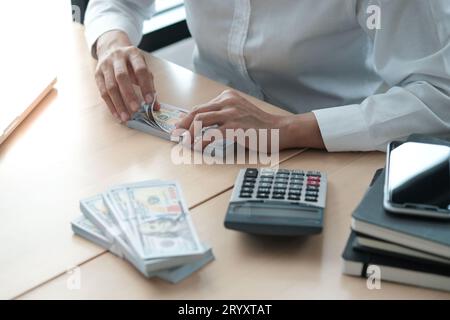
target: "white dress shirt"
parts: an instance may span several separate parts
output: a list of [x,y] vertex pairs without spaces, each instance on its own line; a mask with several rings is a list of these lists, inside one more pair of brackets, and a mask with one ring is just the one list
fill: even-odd
[[[389,141],[404,138],[412,133],[437,134],[450,132],[450,0],[204,0],[186,0],[185,4],[189,29],[196,43],[194,63],[197,72],[295,113],[314,111],[327,151],[349,151],[384,150]],[[137,45],[141,39],[143,21],[151,17],[154,0],[90,0],[85,20],[87,41],[91,47],[100,35],[109,30],[117,29],[126,32],[133,44]],[[374,4],[380,9],[379,29],[373,29]]]

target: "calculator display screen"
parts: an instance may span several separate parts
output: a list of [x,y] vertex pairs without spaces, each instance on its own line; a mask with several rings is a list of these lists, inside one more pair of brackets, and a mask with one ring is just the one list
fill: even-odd
[[315,208],[307,208],[309,207],[282,203],[259,203],[256,202],[252,203],[244,203],[237,206],[233,210],[235,214],[239,214],[248,215],[260,218],[297,218],[311,218],[316,219],[318,218],[317,209]]
[[450,148],[446,146],[428,144],[411,142],[406,142],[396,147],[390,151],[389,166],[388,189],[391,202],[398,205],[417,204],[435,207],[441,209],[450,210]]

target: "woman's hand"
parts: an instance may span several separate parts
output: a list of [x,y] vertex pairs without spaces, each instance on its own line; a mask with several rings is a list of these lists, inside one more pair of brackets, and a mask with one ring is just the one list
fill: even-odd
[[[269,129],[267,137],[267,146],[266,150],[270,150],[270,129],[279,129],[279,148],[283,149],[308,146],[311,147],[323,148],[323,143],[317,123],[312,113],[292,116],[284,116],[276,115],[265,112],[232,90],[226,90],[220,95],[206,104],[197,107],[177,124],[177,128],[189,130],[192,144],[194,138],[201,134],[195,131],[194,124],[195,120],[201,122],[203,128],[216,125],[218,129],[222,132],[223,137],[226,137],[226,129],[264,129]],[[301,141],[304,136],[308,136],[308,141]],[[202,144],[204,148],[208,142]]]
[[[155,96],[155,90],[152,73],[148,70],[145,59],[141,51],[132,45],[127,35],[123,31],[114,30],[105,33],[98,39],[96,45],[98,60],[95,76],[96,82],[102,97],[106,103],[111,113],[120,121],[125,122],[129,120],[132,114],[138,110],[142,101],[138,97],[134,89],[133,84],[139,86],[142,96],[146,103],[152,103]],[[155,108],[158,109],[159,105],[155,103]]]

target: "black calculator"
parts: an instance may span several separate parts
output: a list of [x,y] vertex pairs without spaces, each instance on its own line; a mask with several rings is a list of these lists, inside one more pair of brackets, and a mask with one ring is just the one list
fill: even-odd
[[254,234],[289,236],[300,236],[321,233],[323,226],[323,216],[326,200],[327,179],[326,174],[318,171],[312,171],[262,168],[249,168],[239,171],[224,222],[226,228]]

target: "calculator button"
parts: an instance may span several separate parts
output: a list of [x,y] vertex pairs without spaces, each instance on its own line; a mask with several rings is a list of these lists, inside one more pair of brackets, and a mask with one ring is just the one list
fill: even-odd
[[243,185],[243,187],[254,187],[255,183],[256,182],[244,182]]
[[258,188],[258,193],[270,193],[270,188]]
[[251,177],[256,178],[258,175],[258,171],[257,169],[253,169],[249,168],[250,169],[246,169],[245,176],[247,177]]
[[300,195],[289,195],[288,198],[290,200],[298,200],[296,201],[300,200]]
[[241,193],[248,193],[246,192],[251,193],[253,192],[253,188],[246,187],[242,187],[244,188],[241,188]]
[[303,179],[291,179],[290,182],[292,184],[297,184],[302,185],[304,181]]
[[271,183],[272,183],[273,179],[272,177],[260,177],[260,182]]
[[260,176],[263,177],[273,177],[274,175],[274,173],[272,172],[262,172]]
[[285,195],[285,193],[274,193],[276,194],[272,194],[272,198],[277,199],[284,199]]
[[305,197],[305,201],[312,202],[317,202],[317,197]]
[[269,197],[269,193],[258,193],[256,197],[259,198],[264,198],[262,199],[267,198]]
[[293,177],[304,177],[305,175],[303,172],[301,173],[294,172],[290,175]]
[[275,188],[278,189],[285,189],[287,188],[287,184],[285,183],[275,183],[274,186],[274,190]]
[[277,173],[285,173],[289,174],[290,171],[286,169],[278,169]]
[[309,177],[321,177],[321,176],[320,172],[310,171],[307,173],[308,178]]
[[289,193],[289,195],[300,195],[301,193],[301,191],[299,190],[290,190]]
[[313,185],[307,185],[306,189],[307,193],[309,191],[319,191],[319,186]]
[[318,192],[308,191],[310,192],[306,192],[305,197],[318,197],[319,192],[318,194]]
[[275,179],[289,179],[289,175],[285,174],[277,174],[275,177]]
[[307,184],[309,186],[320,186],[320,182],[314,181],[308,181]]
[[290,190],[295,191],[300,191],[302,190],[302,186],[300,186],[290,185],[289,190],[292,191]]
[[242,193],[239,195],[241,198],[250,198],[252,197],[252,193],[244,193],[246,192]]
[[244,183],[247,182],[254,183],[256,182],[256,178],[249,177],[245,177],[244,179]]
[[260,188],[269,188],[273,185],[270,183],[264,182],[260,182],[259,185]]

